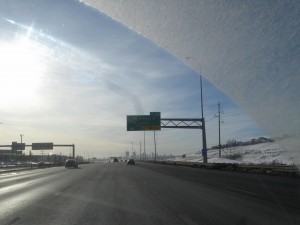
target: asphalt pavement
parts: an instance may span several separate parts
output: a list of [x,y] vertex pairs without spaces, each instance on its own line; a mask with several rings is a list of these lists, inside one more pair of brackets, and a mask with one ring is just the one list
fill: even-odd
[[80,169],[66,169],[62,167],[41,169],[3,174],[0,174],[0,225],[15,225],[53,224],[57,225],[72,224],[140,224],[185,224],[189,225],[198,224],[202,225],[217,224],[236,224],[240,225],[257,224],[300,224],[299,189],[300,185],[299,179],[293,178],[274,177],[190,168],[178,167],[137,162],[135,166],[118,163],[97,163],[85,165],[80,165]]

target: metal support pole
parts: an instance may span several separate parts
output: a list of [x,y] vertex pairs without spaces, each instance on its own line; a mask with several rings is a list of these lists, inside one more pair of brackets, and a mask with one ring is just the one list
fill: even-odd
[[144,132],[144,160],[146,160],[146,155],[145,142],[145,130]]
[[154,138],[155,152],[155,157],[154,158],[156,162],[156,142],[155,129],[154,132]]
[[21,140],[21,144],[22,142],[22,138],[24,135],[25,134],[20,134]]
[[207,163],[207,150],[206,137],[206,133],[205,122],[203,108],[203,99],[202,82],[202,77],[200,73],[200,81],[201,97],[201,108],[202,124],[202,143],[203,147],[202,151],[203,161],[205,163]]
[[219,130],[219,157],[221,157],[221,140],[220,125],[221,121],[220,120],[220,102],[218,102],[218,122],[219,128],[218,126]]
[[199,60],[193,57],[186,57],[187,60],[192,59],[194,60],[198,63],[199,67],[200,82],[201,100],[201,107],[202,125],[202,150],[203,162],[206,163],[207,163],[207,152],[206,135],[205,122],[203,110],[203,101],[202,84],[201,67],[201,66],[200,62],[197,61]]
[[141,139],[140,142],[140,161],[142,159],[141,152]]
[[72,145],[73,149],[73,157],[75,160],[75,145],[74,144]]
[[[23,163],[23,150],[21,150],[21,160]],[[22,142],[22,138],[24,135],[25,134],[20,134],[21,140],[21,144]],[[25,153],[24,152],[24,154],[25,154]]]

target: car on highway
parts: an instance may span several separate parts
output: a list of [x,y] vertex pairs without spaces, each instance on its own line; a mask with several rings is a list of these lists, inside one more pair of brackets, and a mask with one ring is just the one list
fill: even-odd
[[41,161],[39,162],[38,163],[38,167],[40,168],[44,168],[45,167],[45,163]]
[[65,162],[65,168],[78,168],[78,164],[77,160],[73,159],[67,159]]
[[135,165],[135,163],[134,159],[129,159],[127,163],[127,165]]
[[114,162],[119,162],[118,158],[114,158],[113,161]]
[[38,162],[38,167],[40,168],[51,167],[52,163],[50,162],[45,161],[42,161]]

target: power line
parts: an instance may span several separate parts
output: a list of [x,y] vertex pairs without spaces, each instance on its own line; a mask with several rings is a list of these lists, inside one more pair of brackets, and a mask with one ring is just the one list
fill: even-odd
[[206,123],[210,122],[211,121],[216,117],[214,115],[213,117],[207,120],[206,119]]
[[255,122],[252,120],[246,120],[242,121],[232,121],[226,122],[226,124],[239,123],[251,122]]

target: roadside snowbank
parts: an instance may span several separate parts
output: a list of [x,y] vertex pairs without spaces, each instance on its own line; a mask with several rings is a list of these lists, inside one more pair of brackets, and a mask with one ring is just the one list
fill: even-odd
[[[213,163],[225,163],[248,164],[274,164],[293,165],[293,161],[284,150],[280,148],[276,142],[269,142],[267,143],[256,144],[254,145],[240,146],[222,149],[221,152],[221,159],[219,156],[219,150],[217,149],[208,150],[208,162]],[[193,153],[191,154],[186,154],[185,157],[178,156],[167,160],[174,161],[199,162],[203,161],[201,153]]]

